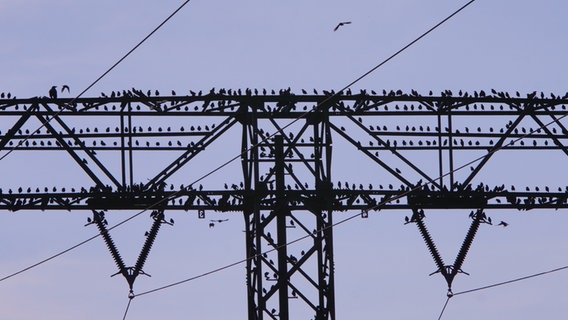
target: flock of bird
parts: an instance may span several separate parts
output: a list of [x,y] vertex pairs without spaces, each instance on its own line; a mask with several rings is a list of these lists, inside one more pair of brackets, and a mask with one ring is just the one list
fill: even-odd
[[16,99],[16,96],[11,96],[13,95],[9,92],[0,92],[0,99]]
[[[496,129],[490,126],[483,128],[479,126],[472,128],[466,127],[450,129],[446,126],[441,134],[446,138],[441,142],[445,147],[451,141],[453,145],[462,147],[492,145],[494,141],[486,139],[500,137],[512,122],[503,127]],[[243,89],[232,90],[211,88],[205,95],[202,91],[189,91],[188,97],[203,97],[208,96],[215,99],[226,100],[236,99],[240,96],[265,95],[273,95],[287,96],[294,95],[290,88],[277,91],[273,90]],[[440,134],[440,130],[437,126],[419,125],[409,125],[390,128],[386,125],[369,125],[367,130],[374,136],[400,136],[428,134],[436,135]],[[470,94],[459,90],[456,97],[471,98],[567,99],[568,94],[560,95],[532,92],[523,97],[518,91],[513,95],[492,89],[489,94],[482,90]],[[389,147],[400,148],[418,146],[436,146],[438,140],[395,139],[384,139],[383,147]],[[133,88],[133,90],[113,91],[109,94],[102,92],[100,96],[104,98],[137,97],[160,97],[160,93],[157,89],[144,91]],[[548,146],[550,134],[541,132],[540,128],[516,127],[509,136],[513,138],[531,134],[543,139],[541,145],[537,139],[532,140],[532,147],[539,145]],[[491,110],[516,109],[512,105],[503,104],[489,105],[479,102],[479,104],[465,105],[463,109],[483,110],[487,109]],[[536,203],[546,203],[550,198],[534,196],[523,199],[507,197],[508,202],[521,205],[528,205]],[[406,111],[421,110],[422,105],[404,104],[391,104],[387,103],[380,106],[384,110],[401,110]],[[132,130],[136,134],[164,133],[173,132],[171,127],[144,128],[140,126]],[[410,94],[406,94],[399,90],[382,90],[382,97],[423,97],[413,89]],[[340,96],[358,95],[363,96],[381,96],[380,92],[361,90],[357,93],[353,93],[350,89],[346,89]],[[209,126],[197,126],[181,127],[178,132],[202,132],[206,135],[210,130]],[[97,127],[91,128],[73,129],[73,135],[91,135],[99,132]],[[351,190],[364,189],[362,184],[342,183],[338,182],[338,189]],[[117,144],[116,140],[109,144],[103,139],[98,140],[92,139],[92,147],[103,147]],[[51,140],[37,142],[33,139],[26,141],[26,146],[48,146],[52,144]],[[162,144],[172,147],[192,147],[193,145],[173,140]],[[560,139],[568,134],[565,129],[558,130],[551,126],[550,131],[556,138]],[[137,146],[160,146],[160,142],[140,141],[136,139],[132,142]],[[50,99],[59,99],[57,86],[52,86],[48,93]],[[120,128],[107,127],[105,131],[101,128],[100,133],[120,133]],[[296,184],[285,186],[289,190],[307,189],[309,187]],[[0,99],[15,99],[11,93],[0,92]],[[450,90],[441,91],[441,97],[454,97],[454,93]],[[546,186],[541,188],[535,186],[534,191],[539,192],[543,190],[549,193],[551,188]],[[368,143],[368,148],[378,147],[380,143],[376,140]],[[274,156],[271,151],[262,151],[260,157],[266,157]],[[351,106],[341,105],[348,110],[352,110],[357,108],[356,102]],[[29,129],[19,129],[18,135],[29,134]],[[61,93],[70,91],[69,86],[61,85]],[[322,95],[336,95],[336,92],[323,90]],[[260,137],[267,137],[271,134],[260,129]],[[351,22],[343,22],[336,26],[335,31]],[[43,193],[57,192],[57,188],[50,190],[44,188]],[[397,190],[390,183],[384,190]],[[307,90],[301,89],[302,95],[311,95]],[[202,109],[216,107],[211,104],[202,107]],[[212,221],[210,227],[223,221]],[[319,95],[318,90],[312,89],[313,95]],[[77,141],[69,141],[69,145],[77,145]],[[79,192],[84,193],[89,192],[82,187]],[[172,90],[170,96],[177,96],[176,92]],[[28,194],[34,191],[30,188],[26,188]],[[483,138],[486,140],[474,140],[473,137]],[[109,110],[106,104],[99,107]],[[18,193],[23,193],[24,189],[18,188]],[[517,143],[522,146],[525,142],[521,140]],[[42,193],[40,189],[36,188],[35,193]],[[431,90],[427,96],[434,97]],[[565,104],[559,104],[561,108],[565,109]],[[65,188],[60,188],[61,192],[66,193]],[[564,192],[562,188],[558,188],[558,192]],[[13,194],[13,190],[9,190],[7,194]],[[372,190],[373,186],[369,185],[367,189]],[[306,143],[303,138],[298,142]],[[52,145],[57,145],[58,141],[54,141]],[[408,187],[401,186],[400,191]],[[529,192],[531,188],[527,187],[525,191]],[[507,226],[504,222],[498,225]],[[384,189],[381,184],[378,189]],[[514,185],[509,190],[514,191]],[[451,134],[452,140],[447,139]],[[347,130],[341,126],[342,131]],[[211,125],[211,130],[216,126]],[[401,173],[397,168],[396,173]],[[71,192],[76,192],[72,187]]]
[[[557,95],[553,93],[546,94],[543,92],[534,91],[523,95],[517,91],[512,95],[505,91],[498,91],[492,88],[488,94],[483,90],[470,92],[459,90],[456,95],[452,90],[441,90],[440,97],[482,98],[495,98],[510,99],[514,98],[523,99],[558,99],[563,100],[568,98],[568,92],[562,95]],[[329,95],[350,96],[354,95],[367,96],[402,97],[434,97],[434,93],[431,89],[427,94],[421,94],[415,90],[411,90],[410,93],[405,93],[401,90],[388,90],[384,89],[380,91],[360,89],[357,93],[348,88],[340,92],[332,90],[323,90],[320,92],[315,88],[310,91],[304,89],[300,89],[302,95]],[[228,89],[222,88],[218,89],[214,87],[207,91],[199,90],[198,91],[190,90],[186,96],[197,97],[210,96],[231,96],[236,97],[240,96],[277,95],[295,95],[290,88],[275,90],[249,88],[241,89]],[[156,89],[150,90],[144,90],[133,88],[129,90],[113,91],[109,93],[101,92],[99,96],[103,98],[138,97],[160,97],[160,91]],[[52,99],[58,99],[58,93],[57,86],[52,86],[48,92],[48,97]],[[13,99],[16,97],[9,92],[0,92],[0,99]],[[61,85],[61,92],[65,91],[70,92],[69,85]],[[170,90],[169,95],[174,97],[178,95],[175,90]],[[342,22],[336,28],[351,23],[349,22]],[[165,98],[168,96],[161,96]]]
[[[491,217],[486,216],[486,214],[481,212],[482,216],[482,221],[487,224],[492,225],[494,225],[492,221]],[[414,216],[412,219],[407,216],[405,216],[404,221],[405,219],[404,225],[409,224],[415,222]],[[506,227],[510,224],[506,222],[501,220],[496,226],[499,226]],[[476,213],[472,210],[469,214],[469,218],[474,219],[476,218]],[[421,219],[425,217],[424,215],[424,211],[420,209],[419,214],[419,219]]]
[[[566,203],[568,198],[568,185],[564,188],[558,187],[558,192],[553,191],[549,186],[531,188],[527,186],[524,190],[529,194],[514,194],[516,189],[513,185],[508,189],[503,185],[491,188],[481,183],[474,187],[469,185],[464,188],[458,183],[453,186],[451,191],[445,188],[440,190],[432,186],[424,185],[419,181],[414,187],[402,185],[396,188],[393,184],[379,185],[377,189],[371,184],[366,188],[371,191],[390,191],[394,193],[385,195],[380,202],[388,201],[394,194],[408,192],[415,188],[419,190],[432,191],[432,195],[442,192],[467,193],[475,192],[487,195],[497,203],[502,203],[501,199],[505,198],[507,202],[514,205],[520,210],[528,210],[534,208],[538,204],[560,205]],[[43,196],[47,194],[68,194],[78,201],[86,199],[85,195],[101,193],[105,194],[127,192],[143,193],[149,191],[144,188],[143,184],[136,184],[121,191],[109,185],[102,187],[91,187],[87,189],[83,187],[77,189],[61,187],[27,188],[20,187],[14,190],[9,189],[5,195],[0,188],[0,198],[2,195],[15,196],[29,194],[37,194]],[[221,208],[227,205],[242,205],[242,198],[237,194],[233,195],[230,202],[230,194],[225,194],[219,199],[204,194],[198,198],[191,195],[191,191],[203,191],[204,187],[200,185],[195,189],[190,186],[179,185],[179,189],[172,184],[161,183],[156,190],[175,192],[185,191],[190,194],[182,193],[177,199],[171,199],[172,205],[176,205],[176,200],[182,205],[200,204],[200,199],[212,205],[217,205]],[[353,183],[337,181],[335,190],[341,191],[354,190],[365,190],[363,184],[357,185]],[[36,200],[32,198],[26,197],[14,200],[15,207],[30,205]],[[224,189],[243,190],[244,184],[224,185]],[[228,219],[209,220],[209,228],[213,228],[218,224],[228,221]],[[510,224],[502,220],[497,226],[506,227]],[[406,216],[404,224],[412,222]],[[493,225],[491,218],[487,218],[488,223]],[[303,189],[297,184],[294,189]],[[344,200],[339,200],[339,204],[345,204]],[[307,191],[309,187],[307,184],[303,186]],[[286,189],[291,190],[291,186],[287,184]],[[292,220],[290,227],[295,227]],[[42,199],[42,205],[47,205]],[[270,233],[267,237],[270,243]],[[77,192],[81,195],[72,195]],[[298,202],[294,200],[293,205]],[[530,194],[533,190],[535,194]],[[396,199],[398,204],[400,199]],[[62,200],[64,204],[66,200]]]
[[[266,102],[263,106],[265,112],[287,112],[299,110],[307,111],[315,108],[315,106],[309,106],[307,100],[303,106],[297,106],[298,100],[302,101],[306,99],[288,99],[295,95],[290,88],[277,90],[255,89],[238,89],[212,88],[208,91],[197,91],[189,90],[188,94],[178,96],[175,90],[171,90],[171,96],[161,96],[159,90],[142,90],[134,88],[130,90],[113,91],[109,93],[101,92],[99,97],[110,100],[99,102],[74,102],[72,106],[66,101],[58,101],[58,96],[57,86],[52,86],[48,93],[49,99],[53,100],[61,111],[82,112],[91,110],[118,111],[116,104],[123,98],[139,103],[132,107],[138,111],[145,107],[153,111],[164,112],[176,111],[197,112],[234,111],[238,109],[239,102],[242,98],[252,96],[265,96],[273,102]],[[406,111],[418,111],[432,108],[424,103],[394,104],[399,96],[407,102],[409,97],[419,98],[426,97],[437,99],[432,91],[425,95],[419,94],[415,89],[406,94],[401,90],[382,90],[382,92],[362,89],[357,92],[352,92],[349,88],[339,92],[332,90],[322,90],[321,95],[327,96],[336,95],[343,100],[332,105],[332,111],[357,111],[363,109],[368,110],[401,112]],[[539,93],[535,92],[529,93],[524,97],[518,92],[512,95],[508,93],[491,89],[491,93],[487,93],[483,90],[475,91],[471,94],[460,90],[456,97],[451,90],[440,91],[440,97],[480,98],[478,99],[497,98],[501,100],[514,98],[521,99],[568,99],[568,93],[561,95]],[[474,110],[511,110],[515,112],[520,112],[524,105],[533,105],[520,102],[514,105],[503,101],[481,100],[463,104],[456,112]],[[301,89],[301,95],[308,96],[319,96],[320,92],[316,88],[309,92],[305,89]],[[0,104],[0,110],[11,108],[18,110],[20,105],[12,103],[6,103],[5,107]],[[560,103],[549,106],[551,110],[558,108],[566,109],[566,104]],[[447,102],[433,103],[440,108],[447,108]],[[70,91],[68,85],[61,85],[61,92]],[[2,93],[5,97],[13,97],[10,93],[6,94]],[[278,101],[273,101],[276,96]],[[165,106],[168,101],[170,106]],[[28,109],[24,104],[23,109]]]
[[[442,136],[441,147],[448,148],[451,141],[454,148],[479,148],[484,149],[494,145],[494,139],[498,140],[510,124],[496,130],[492,127],[484,128],[478,126],[475,130],[468,127],[450,129],[446,126],[441,133],[437,126],[415,125],[397,126],[389,129],[386,125],[368,126],[368,134],[376,139],[370,140],[365,144],[357,140],[357,147],[369,150],[379,150],[427,147],[437,147],[439,142],[437,136]],[[160,137],[167,138],[169,132],[173,137],[186,134],[195,137],[208,135],[216,127],[215,123],[208,125],[194,125],[182,126],[178,129],[167,126],[148,127],[136,126],[132,128],[132,148],[153,147],[168,147],[179,148],[194,147],[194,142],[183,142],[179,140],[159,141],[153,141],[149,139]],[[65,139],[69,138],[68,145],[73,146],[82,145],[74,138],[80,138],[84,146],[103,148],[117,146],[122,133],[119,127],[106,127],[106,129],[95,127],[72,128],[70,130],[70,134],[59,132],[60,136]],[[507,147],[546,147],[557,144],[552,139],[564,140],[568,134],[565,129],[557,130],[555,126],[548,129],[549,133],[540,128],[516,127],[508,136],[511,141],[506,140],[505,144],[511,144]],[[39,129],[35,135],[27,139],[22,146],[31,147],[39,147],[62,146],[47,129]],[[14,145],[14,141],[28,137],[31,129],[19,129],[8,145]],[[311,146],[315,139],[310,136],[298,139],[299,145]],[[260,158],[273,157],[273,152],[267,152],[265,146],[260,146],[261,151]],[[259,127],[258,133],[261,138],[265,139],[271,136],[271,133]],[[530,135],[530,137],[517,141],[511,140]],[[290,140],[294,139],[294,134],[289,132]],[[346,127],[340,126],[341,131],[347,131]],[[128,133],[129,129],[125,128],[123,133]],[[429,136],[433,139],[423,139]],[[359,117],[360,122],[364,121]],[[313,158],[313,154],[309,157]]]
[[[568,186],[564,187],[536,186],[532,188],[528,185],[520,191],[513,185],[506,189],[505,185],[490,187],[481,183],[476,186],[469,184],[464,187],[457,181],[450,191],[446,186],[440,189],[432,185],[425,184],[421,186],[420,182],[415,186],[402,185],[396,186],[391,183],[385,185],[381,184],[376,185],[370,184],[366,187],[362,184],[337,181],[334,189],[338,191],[385,191],[397,193],[403,193],[410,192],[412,188],[420,187],[420,189],[431,193],[432,195],[438,192],[444,192],[448,193],[453,192],[459,193],[464,192],[468,193],[473,192],[490,194],[493,197],[510,197],[506,200],[512,203],[518,203],[513,193],[551,194],[549,197],[568,194]],[[130,193],[132,192],[137,193],[141,192],[162,190],[163,192],[196,191],[204,191],[204,186],[200,185],[195,188],[188,186],[181,185],[178,187],[172,184],[165,184],[155,187],[151,190],[147,190],[143,184],[135,184],[126,186],[122,189],[108,185],[101,187],[80,188],[52,187],[35,188],[29,187],[18,187],[16,190],[8,189],[6,193],[0,188],[0,195],[51,194],[49,193],[71,194],[78,193],[82,194],[97,193],[119,193],[123,192]],[[310,185],[305,183],[301,186],[296,183],[295,185],[285,184],[285,190],[310,190]],[[244,183],[230,185],[225,183],[224,190],[244,190]],[[265,183],[270,186],[268,189],[274,191],[274,181],[270,180]]]
[[[186,96],[195,97],[203,97],[207,96],[212,98],[248,96],[276,96],[274,95],[288,96],[297,95],[289,88],[277,90],[257,89],[258,88],[232,89],[218,88],[213,87],[208,91],[201,90],[197,91],[189,90]],[[508,92],[491,89],[491,93],[487,94],[484,90],[476,91],[470,93],[460,90],[456,96],[451,90],[444,90],[440,92],[440,97],[482,98],[494,98],[509,99],[514,98],[523,99],[558,99],[563,100],[568,98],[568,91],[563,95],[547,94],[535,91],[527,94],[523,97],[517,90],[512,97]],[[367,96],[398,97],[435,97],[434,93],[431,89],[426,96],[415,90],[411,90],[410,94],[405,93],[401,90],[388,90],[384,89],[380,91],[361,89],[357,92],[353,92],[349,87],[340,93],[333,90],[321,90],[321,94],[315,87],[311,92],[305,89],[300,89],[302,95],[323,95],[354,96],[352,95]],[[131,90],[113,91],[109,94],[101,92],[99,97],[108,98],[131,97],[160,97],[160,90],[143,90],[132,88]],[[177,93],[172,89],[169,96],[176,97]],[[166,95],[161,97],[167,98]],[[68,86],[63,87],[68,89]],[[55,85],[52,89],[56,88]]]

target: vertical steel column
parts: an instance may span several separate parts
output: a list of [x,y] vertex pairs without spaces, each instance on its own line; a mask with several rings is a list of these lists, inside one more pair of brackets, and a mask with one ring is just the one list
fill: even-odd
[[243,173],[244,187],[245,193],[243,198],[246,239],[246,253],[247,257],[246,270],[248,317],[249,320],[259,320],[263,318],[265,307],[262,291],[263,286],[262,275],[262,267],[261,244],[263,229],[260,218],[259,202],[264,193],[263,184],[259,178],[258,145],[258,127],[255,107],[249,111],[248,106],[244,106],[238,119],[242,125],[241,162]]
[[317,220],[317,231],[315,247],[317,248],[318,264],[318,276],[319,298],[315,319],[320,320],[335,319],[334,273],[333,244],[333,221],[332,219],[333,211],[331,207],[332,199],[331,165],[332,157],[332,141],[330,129],[328,124],[329,120],[327,109],[324,109],[313,118],[314,152],[316,160],[314,164],[316,174],[315,183],[319,206],[318,208],[312,208]]
[[128,113],[128,140],[129,160],[129,164],[130,186],[132,189],[134,179],[133,178],[133,154],[132,133],[132,107],[131,103],[128,103],[127,107]]
[[275,146],[275,168],[276,190],[276,212],[278,264],[279,312],[279,320],[289,320],[288,291],[288,274],[287,265],[288,255],[287,253],[286,218],[289,214],[287,207],[287,203],[285,190],[284,169],[284,148],[283,137],[279,135],[274,136]]
[[[122,186],[123,190],[126,189],[127,184],[131,188],[133,185],[133,159],[132,128],[132,108],[130,103],[122,103],[120,111],[120,136],[121,146],[120,148],[121,152]],[[126,164],[126,152],[128,149],[128,170]],[[127,114],[125,115],[124,113],[126,108]],[[125,118],[126,116],[127,123],[125,123]],[[128,180],[127,177],[127,170],[128,172]]]
[[125,191],[126,185],[127,185],[126,180],[126,166],[125,143],[125,132],[124,127],[125,129],[124,112],[125,104],[121,104],[120,115],[120,139],[121,145],[120,143],[121,161],[121,175],[122,191]]
[[454,184],[454,176],[453,155],[453,137],[452,116],[452,107],[450,104],[448,107],[448,127],[449,131],[448,135],[449,145],[449,173],[450,185],[448,189],[453,192]]
[[440,190],[442,190],[444,186],[444,182],[443,161],[443,131],[442,127],[441,110],[439,106],[437,112],[438,135],[438,150],[439,172],[439,180]]

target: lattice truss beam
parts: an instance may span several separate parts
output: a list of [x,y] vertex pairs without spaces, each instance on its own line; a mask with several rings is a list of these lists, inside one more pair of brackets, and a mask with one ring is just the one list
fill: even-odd
[[[262,122],[255,133],[259,142],[285,125],[285,120],[300,118],[303,123],[319,117],[324,110],[330,116],[325,120],[331,135],[351,145],[350,153],[363,155],[384,171],[372,185],[363,185],[355,181],[333,181],[332,210],[338,211],[367,208],[419,184],[430,184],[406,197],[387,204],[382,208],[411,208],[409,202],[418,201],[429,207],[447,207],[447,200],[455,199],[457,208],[466,199],[486,203],[486,208],[506,208],[521,209],[566,207],[566,186],[517,188],[506,181],[492,186],[477,178],[499,153],[514,159],[516,155],[544,155],[547,150],[568,156],[566,126],[562,120],[566,113],[566,98],[538,98],[531,93],[528,98],[510,98],[501,93],[490,96],[425,96],[390,93],[386,95],[359,94],[338,96],[320,95],[295,95],[285,91],[272,95],[254,95],[222,92],[199,96],[148,97],[139,92],[138,96],[132,93],[112,98],[83,98],[68,106],[70,99],[51,99],[43,98],[0,100],[0,115],[3,120],[0,135],[0,149],[6,151],[18,145],[16,154],[66,154],[72,161],[68,165],[77,167],[89,177],[89,184],[59,187],[30,185],[1,186],[0,208],[12,210],[109,209],[143,208],[161,198],[174,197],[165,205],[168,210],[202,210],[243,211],[244,180],[228,183],[231,187],[205,190],[196,186],[170,185],[168,181],[195,158],[203,153],[230,129],[243,124],[240,119],[255,110],[255,116]],[[283,130],[292,144],[286,154],[288,162],[300,164],[311,174],[315,174],[313,133],[297,125]],[[297,179],[286,192],[297,200],[291,203],[291,210],[306,209],[306,200],[313,196],[314,185]],[[150,176],[144,171],[133,175],[134,162],[159,152],[177,155],[173,159],[165,158],[160,162],[161,170]],[[273,139],[260,143],[257,162],[274,162]],[[261,208],[269,210],[274,206],[274,183],[267,183],[266,197],[260,200]],[[455,173],[451,171],[474,157],[480,160]],[[38,133],[26,139],[42,122],[46,124]],[[109,154],[117,157],[106,161],[104,156]],[[317,111],[307,112],[324,101]]]
[[[229,214],[244,213],[247,248],[247,288],[250,319],[286,319],[309,312],[317,319],[335,319],[332,219],[335,213],[353,210],[413,209],[413,216],[407,221],[416,223],[426,240],[430,237],[422,221],[424,209],[467,208],[477,210],[467,237],[453,265],[444,264],[433,243],[428,244],[437,266],[449,285],[460,268],[479,224],[487,221],[483,209],[555,209],[567,207],[568,184],[554,173],[562,170],[567,157],[566,97],[531,94],[521,97],[498,92],[453,95],[448,90],[437,96],[415,93],[362,91],[356,94],[295,94],[287,90],[272,92],[213,90],[207,94],[195,93],[185,96],[152,96],[137,89],[97,98],[65,99],[0,99],[0,149],[4,152],[16,148],[0,168],[5,178],[0,186],[0,210],[89,210],[102,235],[106,234],[102,211],[152,208],[155,233],[164,219],[163,211],[178,210],[194,212],[202,219],[208,210]],[[131,287],[142,267],[156,235],[152,233],[134,267],[127,267],[116,252],[112,256]],[[554,177],[555,185],[518,185],[524,176],[533,181],[522,160]],[[239,167],[227,166],[222,179],[205,176],[217,159],[219,164],[240,153]],[[286,247],[287,240],[308,237],[302,246]],[[552,157],[556,160],[549,164],[540,162]],[[114,246],[109,236],[107,246]],[[30,136],[42,124],[42,129]]]

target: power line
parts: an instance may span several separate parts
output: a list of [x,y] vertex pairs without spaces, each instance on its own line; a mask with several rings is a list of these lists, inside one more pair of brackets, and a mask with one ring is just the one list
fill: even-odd
[[340,92],[344,91],[370,74],[404,51],[410,47],[443,24],[450,19],[456,15],[475,1],[476,0],[471,0],[448,16],[437,24],[432,27],[421,35],[415,39],[383,61],[359,77],[343,88]]
[[439,320],[441,319],[445,311],[449,301],[450,301],[451,296],[448,296],[446,299],[446,300],[440,313],[438,319]]
[[487,289],[504,285],[529,279],[564,270],[568,269],[568,265],[561,267],[557,268],[546,271],[533,274],[501,282],[485,286],[459,292],[454,294],[454,296],[466,294]]
[[133,298],[132,297],[130,294],[129,297],[126,309],[125,310],[122,320],[125,320],[127,316],[130,306],[131,303]]
[[49,257],[29,266],[2,278],[0,278],[0,282],[1,282],[8,279],[27,271],[38,266],[56,258],[83,245],[87,243],[100,236],[100,234],[91,237],[75,245],[57,253]]
[[[77,99],[78,99],[108,74],[116,67],[121,63],[144,43],[166,23],[184,7],[192,0],[186,0],[173,12],[155,28],[146,36],[109,68],[88,86],[78,95],[74,98],[68,102],[68,105],[73,105]],[[62,109],[57,112],[50,118],[49,115],[46,119],[46,122],[42,123],[38,128],[26,136],[26,137],[13,147],[8,150],[8,152],[0,157],[0,162],[20,146],[27,141],[34,135],[40,131],[43,127],[53,119],[59,115],[64,109]]]
[[455,296],[459,295],[463,295],[479,291],[484,290],[517,282],[525,280],[532,278],[539,277],[548,274],[568,269],[568,265],[561,267],[529,275],[497,283],[476,288],[462,291],[457,293],[449,294],[442,310],[438,318],[440,320],[443,314],[450,299]]

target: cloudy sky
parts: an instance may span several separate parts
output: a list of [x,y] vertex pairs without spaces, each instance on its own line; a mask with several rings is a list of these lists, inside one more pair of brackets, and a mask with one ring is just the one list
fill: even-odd
[[[192,0],[182,11],[120,65],[84,95],[89,97],[113,90],[135,88],[185,92],[217,88],[320,89],[340,89],[418,36],[466,2],[402,0],[306,1],[214,1]],[[478,0],[452,20],[360,82],[353,88],[416,90],[420,92],[454,90],[545,91],[563,95],[568,89],[566,54],[568,48],[565,17],[568,5],[560,0],[538,1]],[[46,95],[52,85],[69,84],[72,96],[81,92],[180,5],[181,1],[144,1],[0,0],[0,90],[21,98]],[[403,226],[405,212],[382,212],[367,219],[355,219],[334,228],[336,277],[336,310],[338,319],[436,319],[445,301],[446,285],[440,276],[427,276],[436,269],[415,226]],[[127,302],[128,287],[123,279],[109,276],[117,270],[100,238],[48,263],[0,283],[0,319],[121,319]],[[482,226],[463,267],[471,276],[459,275],[454,282],[454,291],[465,290],[567,265],[568,237],[565,230],[568,220],[563,211],[492,212],[493,220],[510,222],[507,228]],[[153,277],[137,279],[136,289],[143,291],[182,280],[245,258],[242,216],[210,215],[231,220],[212,229],[193,215],[175,212],[166,214],[176,219],[176,226],[162,230],[145,268]],[[238,266],[164,291],[134,299],[127,319],[188,319],[246,319],[245,265]],[[0,277],[13,273],[96,234],[96,229],[83,227],[89,212],[5,212],[0,217]],[[451,299],[443,319],[558,319],[568,313],[565,301],[568,275],[562,272]],[[567,186],[567,180],[558,172],[566,158],[540,154],[523,157],[504,158],[486,174],[497,184]],[[0,162],[2,185],[65,185],[80,183],[63,161],[42,162],[38,154],[15,152]],[[452,261],[470,224],[466,212],[449,210],[429,213],[427,222],[443,256]],[[115,230],[112,234],[126,261],[134,261],[151,220],[146,215]],[[237,154],[238,150],[215,153],[195,168],[196,177]],[[116,211],[107,217],[111,226],[133,213]],[[212,188],[223,185],[223,175],[214,175],[203,184]],[[342,175],[366,176],[365,167],[352,172],[346,164]],[[332,32],[337,22],[348,20],[354,23]],[[1,132],[12,122],[0,119]],[[308,319],[312,314],[301,314],[297,318]]]

